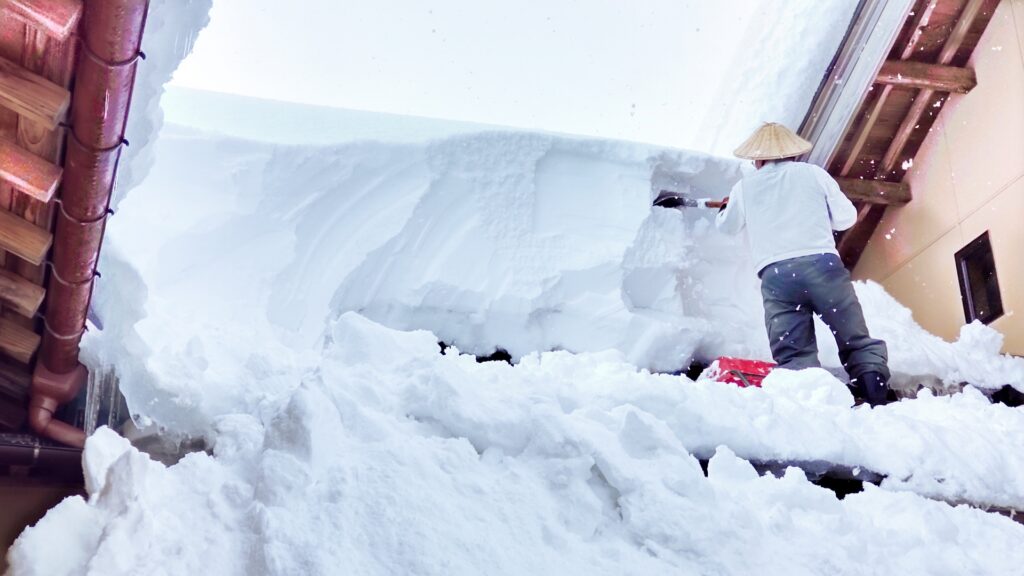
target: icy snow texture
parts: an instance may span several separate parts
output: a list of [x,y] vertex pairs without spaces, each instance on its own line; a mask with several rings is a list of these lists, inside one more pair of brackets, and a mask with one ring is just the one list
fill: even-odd
[[[764,392],[638,372],[616,353],[530,355],[516,368],[503,363],[477,364],[471,356],[438,353],[434,336],[426,332],[399,333],[349,313],[332,325],[322,359],[261,415],[233,414],[217,419],[214,454],[195,453],[170,469],[149,460],[107,429],[90,438],[85,457],[89,499],[69,498],[19,538],[10,556],[16,574],[383,574],[937,574],[1006,574],[1021,566],[1023,527],[1004,517],[874,488],[840,501],[792,468],[783,478],[759,477],[741,455],[755,445],[794,446],[801,454],[871,453],[877,464],[922,475],[950,474],[931,487],[940,492],[953,486],[1021,492],[1022,460],[998,463],[986,435],[994,431],[1020,434],[1024,414],[968,395],[907,403],[883,410],[851,409],[846,388],[823,372],[771,376]],[[713,456],[706,479],[691,451]],[[710,435],[729,440],[729,448],[705,442]],[[62,554],[43,553],[59,540]],[[976,466],[957,466],[975,456]]]
[[[248,142],[172,126],[158,140],[150,178],[124,201],[110,228],[95,305],[106,326],[87,335],[84,357],[94,370],[115,369],[138,419],[177,434],[204,435],[215,447],[168,468],[149,460],[107,429],[90,438],[85,457],[89,499],[69,498],[19,539],[10,556],[13,574],[258,573],[597,574],[1007,573],[1022,565],[1021,527],[1005,518],[922,498],[1024,507],[1024,457],[999,450],[992,439],[1023,437],[1022,411],[988,404],[977,391],[855,411],[846,387],[824,371],[773,374],[758,391],[639,371],[638,366],[674,368],[723,353],[766,357],[756,284],[741,240],[715,234],[706,215],[649,208],[661,186],[719,197],[739,175],[737,163],[676,150],[506,131],[478,134],[435,126],[402,144],[369,142],[290,146]],[[998,356],[998,335],[981,326],[968,327],[955,345],[924,334],[876,285],[858,286],[873,331],[890,341],[894,369],[904,378],[926,375],[989,386],[1023,381],[1020,361]],[[836,462],[890,475],[884,486],[839,501],[792,469],[781,479],[758,477],[747,461],[776,459]],[[149,54],[181,55],[205,20],[206,3],[189,3],[177,16],[158,1],[147,42]],[[507,346],[522,361],[515,367],[437,351],[439,337],[476,353]],[[147,173],[152,157],[134,145],[119,196]],[[140,80],[148,103],[174,62],[158,60]],[[351,312],[353,308],[398,328],[429,328],[436,332],[398,332]],[[152,142],[150,128],[136,123],[136,143]],[[706,480],[693,455],[712,458]]]

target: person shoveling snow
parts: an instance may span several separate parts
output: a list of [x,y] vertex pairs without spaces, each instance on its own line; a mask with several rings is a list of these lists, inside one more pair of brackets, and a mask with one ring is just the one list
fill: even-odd
[[737,157],[753,161],[757,170],[738,182],[724,201],[699,200],[694,203],[698,207],[720,208],[715,222],[719,230],[733,235],[746,230],[757,273],[761,281],[766,327],[773,357],[779,367],[794,370],[820,366],[812,316],[817,313],[831,330],[838,345],[841,362],[849,375],[855,396],[864,399],[872,406],[887,403],[889,374],[886,343],[870,336],[848,271],[843,264],[836,249],[833,232],[849,229],[857,220],[856,209],[841,191],[836,181],[822,168],[795,159],[811,150],[812,144],[780,124],[767,122],[734,152]]

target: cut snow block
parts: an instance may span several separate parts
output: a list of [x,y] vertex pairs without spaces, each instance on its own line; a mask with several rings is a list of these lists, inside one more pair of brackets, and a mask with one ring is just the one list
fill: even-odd
[[0,248],[25,260],[35,265],[41,265],[45,260],[47,254],[52,244],[52,233],[4,210],[0,210]]
[[39,309],[45,296],[46,291],[43,287],[35,284],[11,272],[0,269],[0,303],[21,315],[30,318],[34,316]]
[[41,202],[47,203],[52,199],[61,180],[63,172],[62,168],[37,156],[6,140],[0,140],[0,181],[7,183],[22,192]]
[[71,98],[70,91],[32,72],[11,61],[0,57],[0,105],[13,111],[20,115],[52,130],[56,129],[60,122],[66,118]]
[[38,334],[5,318],[0,318],[0,352],[9,357],[21,363],[28,364],[39,347],[41,338]]
[[83,0],[0,0],[0,11],[5,11],[34,27],[43,31],[50,36],[62,41],[68,38],[80,22],[83,10]]

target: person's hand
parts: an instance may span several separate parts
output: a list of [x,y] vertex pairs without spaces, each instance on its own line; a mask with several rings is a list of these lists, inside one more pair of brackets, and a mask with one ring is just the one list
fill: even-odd
[[708,199],[704,199],[703,203],[703,207],[710,208],[724,209],[727,205],[730,197],[725,197],[720,201],[716,201]]

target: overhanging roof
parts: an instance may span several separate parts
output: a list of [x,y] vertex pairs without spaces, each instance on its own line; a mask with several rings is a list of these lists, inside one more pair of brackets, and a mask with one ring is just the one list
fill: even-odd
[[[839,238],[839,249],[846,265],[854,267],[888,206],[910,202],[912,191],[903,182],[910,160],[914,158],[951,92],[964,93],[974,87],[974,73],[965,67],[1000,0],[862,0],[848,34],[805,119],[800,133],[817,144],[807,160],[825,167],[839,181],[858,208],[858,223]],[[850,193],[855,186],[860,193]]]

